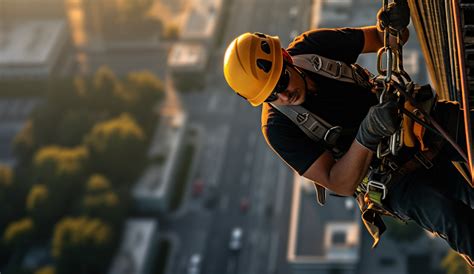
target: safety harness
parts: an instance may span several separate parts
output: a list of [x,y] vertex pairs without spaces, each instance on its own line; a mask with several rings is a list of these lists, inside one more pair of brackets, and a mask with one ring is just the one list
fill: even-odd
[[[360,208],[362,221],[374,240],[373,247],[377,245],[382,234],[386,229],[380,215],[387,215],[403,220],[402,218],[387,210],[382,201],[387,196],[389,185],[401,177],[421,167],[429,168],[433,166],[432,161],[438,152],[437,145],[428,149],[423,140],[423,131],[414,131],[414,125],[420,124],[411,122],[406,127],[415,140],[419,140],[423,150],[417,151],[412,158],[404,163],[398,163],[394,158],[385,153],[375,168],[369,170],[368,174],[360,184],[354,194]],[[340,158],[343,152],[335,145],[342,131],[342,127],[332,125],[317,115],[299,105],[281,106],[269,103],[294,123],[310,138],[316,142],[321,142],[327,149],[331,151],[336,159]],[[334,60],[314,54],[306,54],[302,55],[292,56],[293,65],[308,71],[313,72],[328,78],[359,85],[366,88],[373,87],[369,80],[375,76],[356,64],[348,65],[343,62]],[[313,182],[316,192],[316,198],[319,205],[324,205],[326,200],[326,193],[325,188]],[[436,97],[424,96],[426,106],[431,107]],[[432,92],[430,88],[425,86],[424,88],[417,87],[419,92]],[[416,142],[413,141],[413,148]]]

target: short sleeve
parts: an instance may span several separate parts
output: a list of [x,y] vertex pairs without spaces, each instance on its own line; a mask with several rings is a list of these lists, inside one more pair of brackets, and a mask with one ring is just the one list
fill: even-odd
[[273,116],[279,116],[277,117],[272,117],[268,124],[266,123],[262,124],[262,132],[268,145],[293,169],[300,175],[304,174],[309,167],[315,162],[318,157],[322,155],[325,149],[322,143],[313,141],[290,120],[282,114],[273,109],[272,108]]
[[364,35],[362,30],[357,28],[338,28],[334,29],[320,29],[308,31],[303,33],[292,42],[287,49],[290,55],[309,54],[317,54],[332,59],[342,61],[348,64],[355,63],[362,51],[364,46]]

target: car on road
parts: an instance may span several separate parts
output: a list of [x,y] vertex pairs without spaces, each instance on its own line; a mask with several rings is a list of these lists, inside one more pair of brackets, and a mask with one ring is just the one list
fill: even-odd
[[250,202],[248,198],[247,197],[243,197],[242,199],[241,197],[240,203],[240,207],[239,205],[241,212],[246,213],[248,210],[250,206]]
[[187,274],[198,274],[200,273],[201,263],[202,259],[200,254],[196,253],[192,255],[191,256],[189,260],[188,269],[188,270]]
[[242,240],[243,232],[242,228],[238,227],[234,227],[232,230],[230,238],[229,247],[230,250],[235,251],[239,251],[242,247]]
[[197,197],[197,196],[201,195],[204,189],[204,184],[203,180],[199,179],[198,179],[194,181],[192,188],[192,193],[193,197]]

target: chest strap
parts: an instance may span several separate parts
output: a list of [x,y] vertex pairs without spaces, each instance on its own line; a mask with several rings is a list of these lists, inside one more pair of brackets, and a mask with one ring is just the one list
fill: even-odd
[[[333,126],[320,117],[309,111],[305,108],[299,105],[290,105],[280,106],[270,103],[270,105],[282,113],[301,129],[309,138],[316,142],[324,142],[325,147],[331,150],[334,156],[337,158],[341,156],[341,151],[336,147],[336,143],[342,131],[342,127],[338,126]],[[325,188],[313,182],[316,190],[316,194],[317,202],[321,205],[325,205],[325,196],[326,198]]]
[[313,72],[325,77],[336,80],[349,83],[358,84],[358,82],[354,79],[352,67],[343,62],[335,60],[330,59],[316,54],[304,54],[292,56],[293,64],[308,71]]

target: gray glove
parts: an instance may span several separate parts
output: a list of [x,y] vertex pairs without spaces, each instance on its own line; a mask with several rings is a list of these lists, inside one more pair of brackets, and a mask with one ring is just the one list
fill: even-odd
[[398,111],[397,102],[390,100],[385,103],[373,106],[370,108],[368,113],[362,122],[356,136],[356,141],[365,147],[375,152],[380,141],[385,137],[391,136],[393,134],[399,129],[400,123],[400,119],[398,115]]
[[378,11],[377,16],[377,27],[379,31],[383,31],[387,26],[390,32],[390,33],[394,35],[398,32],[403,31],[408,25],[410,21],[410,10],[408,4],[406,0],[399,0],[389,4],[387,10],[383,12],[383,8]]

